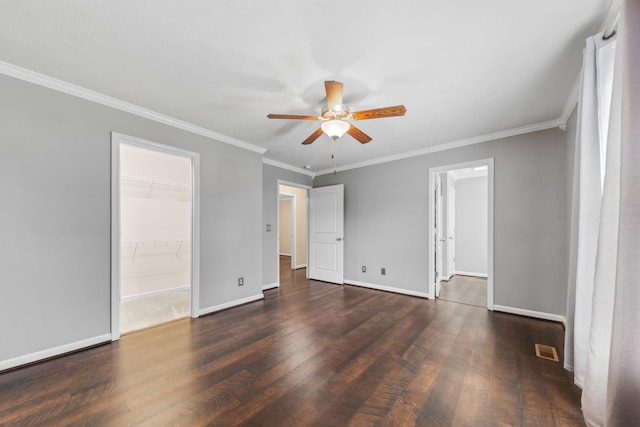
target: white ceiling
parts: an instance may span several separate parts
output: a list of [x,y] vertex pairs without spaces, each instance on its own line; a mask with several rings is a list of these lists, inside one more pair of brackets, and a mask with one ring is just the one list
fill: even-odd
[[266,113],[319,114],[324,98],[323,80],[337,80],[345,83],[345,102],[353,111],[402,104],[407,108],[406,116],[354,123],[374,140],[363,146],[347,135],[335,143],[337,167],[446,144],[525,127],[530,128],[556,126],[579,72],[584,38],[598,31],[609,5],[609,0],[467,1],[461,0],[439,1],[396,0],[392,2],[353,1],[245,0],[146,0],[76,1],[4,0],[0,4],[0,61],[13,64],[266,148],[265,157],[297,167],[309,164],[314,172],[332,168],[332,141],[324,135],[309,147],[299,143],[319,127],[317,121],[267,120]]

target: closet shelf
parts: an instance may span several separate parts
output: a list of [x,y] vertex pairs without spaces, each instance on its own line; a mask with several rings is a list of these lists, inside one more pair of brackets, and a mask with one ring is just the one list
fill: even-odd
[[[144,248],[175,247],[175,256],[177,257],[184,248],[189,248],[190,240],[151,240],[147,241],[121,241],[121,247],[126,248],[130,248],[132,251],[131,258],[134,259],[139,249]],[[124,250],[122,253],[124,254]]]
[[191,190],[191,186],[187,184],[169,181],[153,179],[149,178],[123,175],[121,179],[122,194],[126,196],[151,199],[151,198],[164,199],[176,199],[182,201],[186,201],[190,200]]

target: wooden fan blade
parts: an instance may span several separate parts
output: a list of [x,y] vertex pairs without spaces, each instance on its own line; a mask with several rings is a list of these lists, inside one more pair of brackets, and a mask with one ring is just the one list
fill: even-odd
[[293,115],[287,114],[268,114],[267,117],[271,119],[285,119],[306,120],[318,120],[318,117],[316,116]]
[[325,87],[327,102],[329,109],[333,111],[339,111],[341,110],[343,94],[343,84],[339,82],[335,81],[325,81]]
[[382,118],[396,116],[402,116],[406,113],[406,109],[402,104],[397,106],[387,107],[375,109],[367,110],[360,111],[352,113],[352,118],[355,120],[361,120]]
[[372,138],[353,125],[350,125],[350,127],[347,133],[362,144],[366,144],[372,140]]
[[308,145],[312,143],[317,139],[323,134],[323,132],[322,128],[319,128],[305,140],[301,143],[304,145]]

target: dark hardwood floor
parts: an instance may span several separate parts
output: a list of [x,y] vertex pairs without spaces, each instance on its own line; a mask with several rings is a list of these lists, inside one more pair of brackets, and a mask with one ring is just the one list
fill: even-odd
[[487,308],[487,279],[483,278],[459,275],[455,275],[448,281],[441,281],[441,290],[439,298],[443,300],[473,305]]
[[283,267],[281,288],[265,292],[264,300],[193,320],[182,320],[123,336],[120,341],[24,368],[0,374],[0,425],[39,426],[167,426],[171,425],[252,426],[495,426],[499,425],[524,426],[583,425],[578,393],[561,364],[535,358],[534,343],[555,345],[562,354],[562,327],[558,324],[488,311],[482,308],[445,301],[433,301],[350,286],[341,286],[305,280],[305,269],[293,271]]

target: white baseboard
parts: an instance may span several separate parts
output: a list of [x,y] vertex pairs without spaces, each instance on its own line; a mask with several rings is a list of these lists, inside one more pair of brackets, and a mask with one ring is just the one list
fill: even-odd
[[241,305],[259,300],[264,299],[264,296],[261,292],[260,294],[254,295],[244,298],[217,305],[212,307],[205,308],[200,310],[199,313],[200,316],[212,313],[219,311],[236,306]]
[[262,286],[262,291],[265,291],[271,289],[278,288],[280,283],[276,282],[274,283],[273,283],[265,285]]
[[307,264],[302,264],[300,265],[296,265],[295,268],[296,269],[306,268],[307,266]]
[[125,301],[142,299],[152,297],[169,294],[175,293],[183,291],[187,291],[191,289],[191,285],[187,285],[178,287],[171,288],[137,294],[127,296],[123,296],[120,301]]
[[43,350],[20,356],[5,360],[0,361],[0,371],[28,364],[49,358],[65,354],[71,352],[79,350],[99,344],[111,342],[111,334],[105,334],[79,341]]
[[496,311],[536,318],[564,323],[566,322],[565,316],[554,314],[523,309],[504,306],[494,304],[494,311]]
[[466,272],[464,271],[457,271],[456,270],[455,275],[459,275],[477,277],[486,278],[489,276],[485,273]]
[[281,253],[278,255],[282,256],[286,256],[290,257],[293,255],[290,253]]
[[393,287],[382,285],[368,283],[350,280],[344,280],[345,284],[363,287],[372,289],[379,290],[401,294],[407,295],[424,298],[428,298],[428,294],[425,292],[420,292]]

